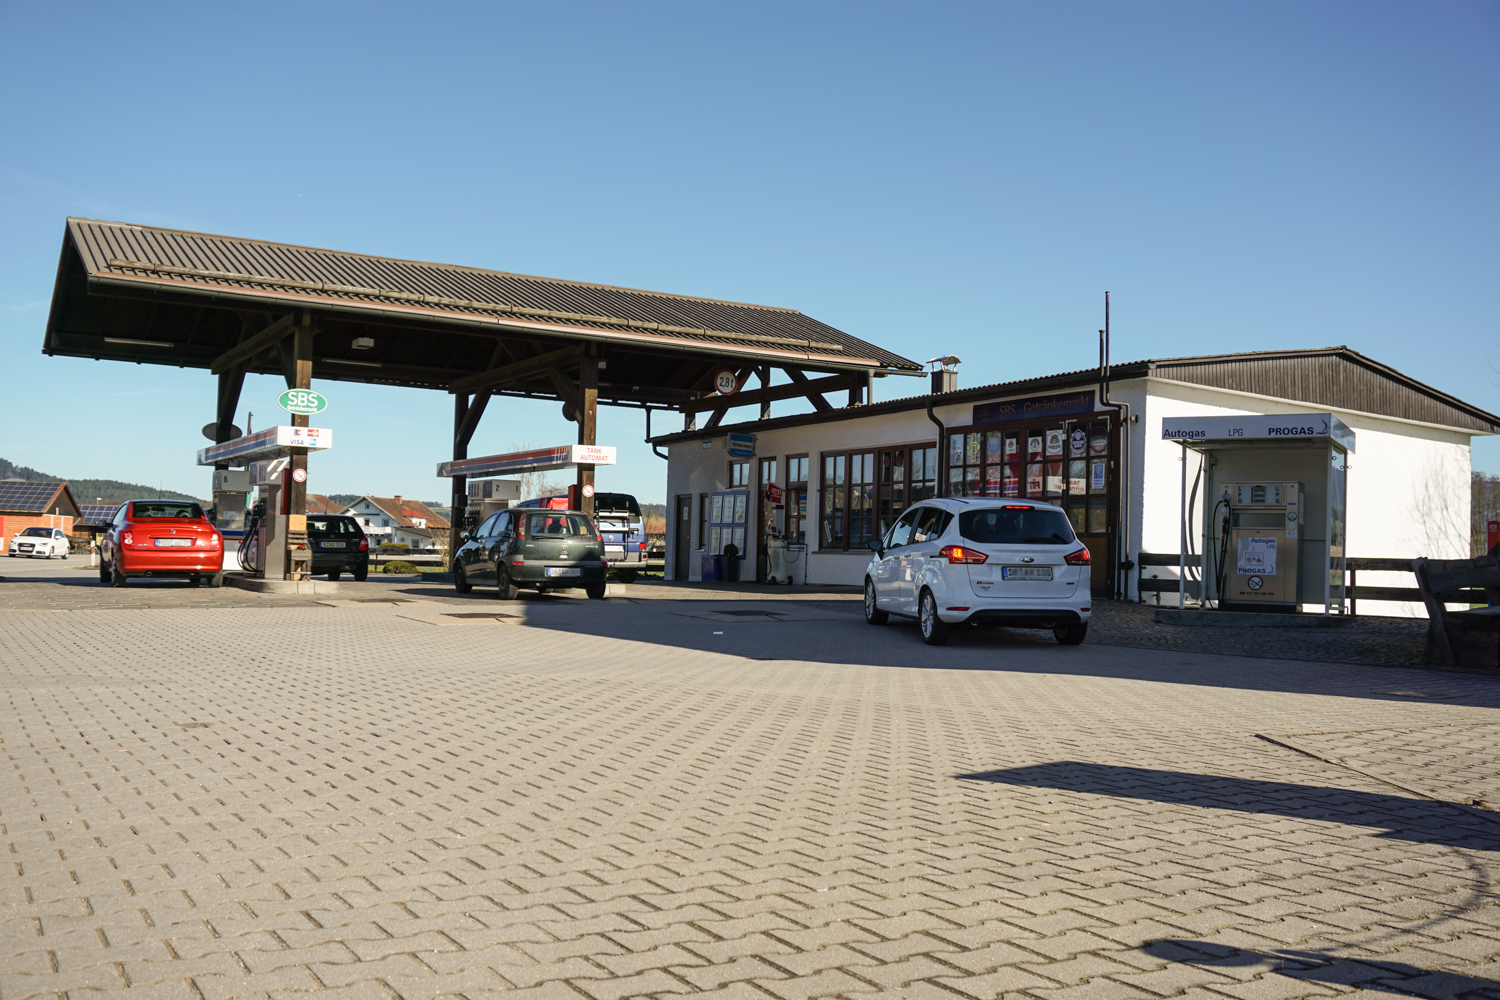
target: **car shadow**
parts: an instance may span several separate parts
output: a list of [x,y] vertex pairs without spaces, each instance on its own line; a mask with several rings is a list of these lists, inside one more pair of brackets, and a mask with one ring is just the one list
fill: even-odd
[[1176,771],[1064,760],[1037,765],[955,775],[958,780],[1074,792],[1178,805],[1261,814],[1379,829],[1376,837],[1490,851],[1500,850],[1500,815],[1491,815],[1461,804],[1345,789]]
[[1255,968],[1293,978],[1340,988],[1356,988],[1390,991],[1433,1000],[1452,1000],[1458,998],[1500,1000],[1500,982],[1443,970],[1428,970],[1404,963],[1372,958],[1355,958],[1318,951],[1283,949],[1260,951],[1231,947],[1203,941],[1180,939],[1162,939],[1144,944],[1139,949],[1153,957],[1210,971]]

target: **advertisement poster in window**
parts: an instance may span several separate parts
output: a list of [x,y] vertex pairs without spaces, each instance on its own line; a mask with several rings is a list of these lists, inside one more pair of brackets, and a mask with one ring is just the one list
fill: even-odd
[[1060,428],[1046,430],[1046,454],[1049,458],[1062,456],[1064,449],[1064,430]]
[[986,433],[985,454],[986,464],[997,463],[1001,460],[1003,444],[1002,435],[1000,431],[991,431]]
[[1076,425],[1072,428],[1069,437],[1069,458],[1081,458],[1087,454],[1088,444],[1088,433],[1082,426]]
[[1063,491],[1063,464],[1060,460],[1046,463],[1046,496],[1061,496]]
[[1004,457],[1007,462],[1019,460],[1019,435],[1015,432],[1007,432],[1004,437]]
[[1101,493],[1105,490],[1106,480],[1106,460],[1091,460],[1090,465],[1091,474],[1089,488],[1090,493]]
[[[724,520],[722,507],[724,498],[720,495],[716,495],[711,498],[711,511],[710,522],[720,522]],[[718,551],[716,545],[712,551]]]
[[1089,433],[1089,449],[1091,455],[1105,455],[1108,450],[1108,423],[1101,422],[1093,424]]
[[735,499],[733,521],[738,522],[743,522],[746,520],[748,496],[745,494],[739,494]]
[[1068,493],[1075,496],[1087,494],[1087,480],[1086,459],[1073,459],[1069,461],[1068,486]]
[[987,468],[984,490],[984,496],[996,497],[1001,495],[1002,485],[1001,470],[1000,466],[991,466]]
[[1043,458],[1044,443],[1041,431],[1029,431],[1027,439],[1027,453],[1028,461],[1034,462],[1039,461]]
[[1017,464],[1008,463],[1003,466],[1002,479],[1002,492],[1004,497],[1019,497],[1019,468]]
[[1031,497],[1040,497],[1042,493],[1043,465],[1039,462],[1027,464],[1027,495]]

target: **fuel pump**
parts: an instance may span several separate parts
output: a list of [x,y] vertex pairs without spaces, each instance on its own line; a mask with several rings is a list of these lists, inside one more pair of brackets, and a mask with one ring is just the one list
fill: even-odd
[[1300,499],[1305,491],[1299,482],[1225,483],[1222,504],[1226,510],[1220,549],[1221,607],[1232,604],[1249,605],[1242,610],[1296,611],[1302,602],[1299,579],[1300,531]]
[[282,579],[285,575],[287,552],[287,490],[290,460],[283,458],[251,464],[251,478],[260,490],[260,500],[257,504],[254,531],[253,554],[250,567],[257,575],[267,579]]

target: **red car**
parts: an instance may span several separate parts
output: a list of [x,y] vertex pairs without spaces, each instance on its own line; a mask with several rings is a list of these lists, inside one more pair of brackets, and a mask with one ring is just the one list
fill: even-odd
[[186,577],[196,587],[205,577],[211,587],[221,587],[223,579],[223,538],[196,502],[170,500],[135,500],[121,505],[101,543],[100,582],[123,588],[130,577]]

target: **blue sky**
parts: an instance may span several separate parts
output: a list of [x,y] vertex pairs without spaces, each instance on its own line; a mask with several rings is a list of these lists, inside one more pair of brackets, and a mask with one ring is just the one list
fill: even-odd
[[[207,372],[47,357],[39,350],[65,217],[79,215],[788,306],[915,359],[957,352],[966,386],[1092,366],[1104,289],[1113,291],[1116,359],[1345,344],[1478,406],[1499,412],[1500,3],[1065,3],[42,4],[2,0],[0,18],[0,325],[7,390],[0,394],[0,457],[66,476],[117,478],[205,494],[208,474],[192,465],[215,392]],[[313,459],[311,490],[443,497],[447,487],[433,476],[452,422],[446,394],[323,382],[338,447]],[[645,448],[639,412],[603,409],[599,441],[620,446],[621,465],[600,472],[600,486],[662,501],[665,465]],[[470,453],[573,440],[556,404],[503,400],[490,407]],[[274,403],[280,380],[252,376],[241,401],[261,425],[286,420]],[[1477,440],[1475,467],[1500,473],[1500,441]]]

